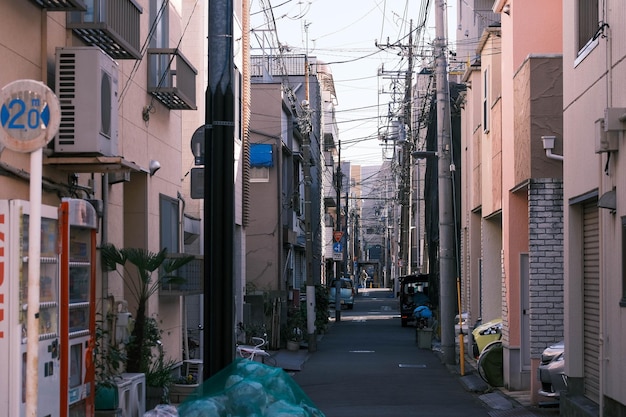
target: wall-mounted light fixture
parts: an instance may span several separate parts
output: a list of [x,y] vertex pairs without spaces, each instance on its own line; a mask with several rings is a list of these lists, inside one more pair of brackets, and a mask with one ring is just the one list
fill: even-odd
[[149,170],[150,176],[153,176],[161,167],[161,165],[159,161],[155,160],[151,160],[149,164]]

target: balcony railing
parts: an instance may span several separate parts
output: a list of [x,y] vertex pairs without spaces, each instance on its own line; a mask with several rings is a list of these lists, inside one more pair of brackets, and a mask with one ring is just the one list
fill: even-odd
[[167,107],[173,110],[196,110],[196,79],[197,71],[178,49],[170,48],[162,48],[160,49],[148,49],[148,92]]
[[143,9],[133,0],[90,0],[85,12],[70,12],[67,16],[67,26],[89,46],[97,46],[114,59],[140,59],[140,16]]
[[84,0],[33,0],[33,2],[40,6],[43,9],[50,11],[85,11],[87,8]]
[[[174,296],[187,295],[202,294],[204,287],[204,257],[200,255],[196,255],[194,260],[186,264],[176,271],[174,274],[183,279],[179,282],[168,282],[164,279],[162,279],[161,286],[159,293],[162,296]],[[189,254],[168,254],[168,258],[173,258],[185,256]]]

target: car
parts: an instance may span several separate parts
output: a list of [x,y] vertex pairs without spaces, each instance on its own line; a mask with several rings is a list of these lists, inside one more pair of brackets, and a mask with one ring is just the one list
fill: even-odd
[[415,323],[414,312],[417,307],[421,305],[431,305],[430,299],[428,295],[429,278],[429,274],[415,274],[411,275],[403,276],[399,278],[399,295],[400,309],[401,327],[407,327],[410,321],[411,322]]
[[560,398],[560,392],[567,389],[567,378],[565,374],[565,362],[564,341],[562,340],[547,347],[543,352],[541,356],[541,363],[538,368],[538,375],[541,385],[538,393],[543,396],[553,398]]
[[[353,309],[354,305],[355,292],[355,288],[352,280],[348,278],[340,278],[341,285],[340,294],[340,298],[341,306],[346,306],[347,309]],[[333,279],[329,286],[329,304],[335,305],[336,299],[336,287],[337,279]]]

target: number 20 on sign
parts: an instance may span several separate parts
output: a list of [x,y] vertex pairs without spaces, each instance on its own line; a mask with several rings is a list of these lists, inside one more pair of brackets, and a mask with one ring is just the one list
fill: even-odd
[[6,85],[0,92],[0,142],[10,149],[19,152],[31,152],[45,146],[57,133],[60,122],[60,107],[58,99],[46,85],[38,81],[32,80],[19,80]]

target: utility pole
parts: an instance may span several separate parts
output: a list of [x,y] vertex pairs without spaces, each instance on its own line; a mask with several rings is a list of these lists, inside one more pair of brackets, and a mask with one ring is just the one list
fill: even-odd
[[[341,193],[342,183],[341,160],[341,141],[338,141],[338,159],[336,175],[336,226],[336,232],[340,234],[342,233],[341,213]],[[335,285],[336,290],[335,295],[335,321],[337,322],[341,321],[341,298],[340,294],[341,288],[341,284],[340,280],[342,267],[342,261],[336,262],[335,275],[336,280]],[[341,245],[342,240],[338,241]]]
[[439,210],[439,260],[441,345],[444,363],[452,365],[456,363],[454,324],[456,301],[456,271],[455,228],[454,209],[452,195],[452,171],[454,167],[451,161],[451,153],[452,149],[451,136],[450,102],[446,54],[447,42],[445,33],[446,27],[446,0],[437,0],[437,6],[435,10],[435,23],[436,27],[435,48],[437,120],[438,156],[438,188]]
[[[413,142],[412,127],[412,85],[413,63],[413,28],[411,19],[410,26],[408,45],[403,45],[398,42],[391,45],[388,40],[385,48],[399,48],[403,51],[408,50],[405,54],[408,56],[408,68],[404,73],[405,83],[401,109],[403,113],[398,117],[404,127],[404,129],[399,125],[397,141],[402,141],[402,150],[399,163],[400,167],[400,184],[399,189],[400,215],[400,249],[398,258],[400,264],[399,275],[402,276],[410,273],[410,231],[411,177],[411,154]],[[376,47],[382,47],[376,43]]]
[[311,143],[310,139],[311,127],[311,112],[309,100],[309,70],[308,55],[305,55],[304,69],[305,79],[305,100],[302,104],[303,112],[303,116],[301,120],[301,128],[303,131],[303,151],[304,191],[305,233],[306,284],[307,325],[308,341],[308,348],[309,352],[316,352],[315,312],[315,284],[313,278],[312,268],[313,252],[312,238],[311,187],[312,183],[311,172]]
[[401,172],[402,172],[401,185],[402,185],[401,194],[401,234],[400,238],[401,242],[401,259],[402,265],[401,269],[402,275],[407,275],[411,273],[409,251],[410,253],[410,226],[411,180],[411,148],[413,143],[412,126],[412,84],[413,62],[413,28],[411,19],[410,26],[408,52],[408,68],[405,77],[404,122],[406,129],[406,136],[403,145]]
[[207,157],[204,182],[204,237],[205,241],[204,258],[205,281],[204,290],[204,356],[203,381],[208,379],[233,362],[235,353],[234,336],[234,270],[233,266],[234,240],[234,94],[232,75],[234,67],[233,60],[233,0],[210,0],[209,5],[209,19],[208,84],[206,92],[205,129],[205,150]]

